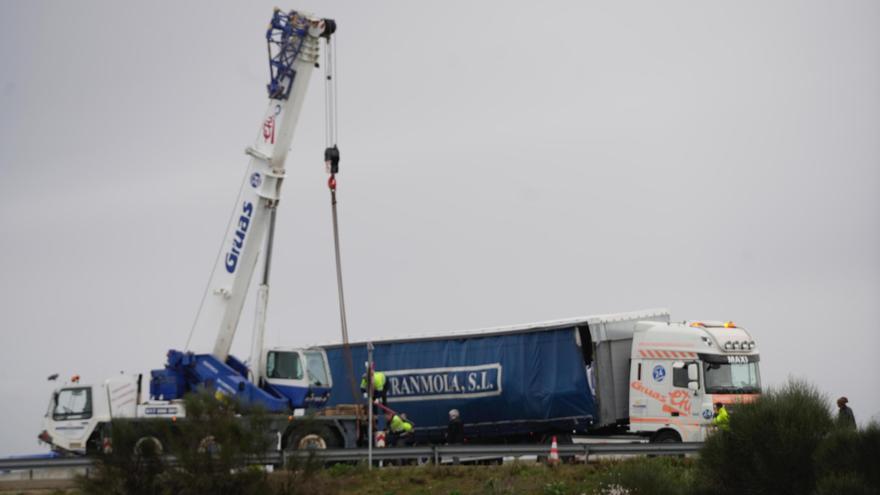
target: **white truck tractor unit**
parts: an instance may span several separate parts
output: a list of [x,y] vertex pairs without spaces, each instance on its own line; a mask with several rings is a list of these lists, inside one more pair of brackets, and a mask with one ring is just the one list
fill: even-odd
[[[387,402],[402,409],[417,426],[414,436],[418,443],[443,443],[448,420],[447,411],[454,408],[461,414],[466,439],[473,443],[507,443],[543,441],[556,436],[563,443],[577,436],[632,434],[655,442],[702,441],[712,431],[713,403],[734,404],[753,400],[760,391],[757,348],[749,333],[731,322],[672,322],[666,309],[650,309],[634,312],[590,316],[483,329],[410,336],[372,341],[374,361],[388,379]],[[329,405],[342,404],[356,400],[344,381],[346,353],[357,363],[367,357],[366,341],[345,346],[335,344],[324,346],[335,382]]]
[[[612,353],[618,348],[622,354],[611,366],[619,366],[619,377],[629,376],[628,382],[609,384],[600,380],[598,385],[617,388],[616,393],[629,398],[628,403],[601,401],[600,407],[627,407],[630,432],[650,435],[653,441],[703,441],[712,430],[713,404],[724,403],[733,411],[736,403],[749,402],[756,399],[761,390],[759,367],[759,355],[754,341],[748,331],[730,322],[699,321],[676,323],[651,322],[636,323],[631,331],[618,331],[613,324],[606,324],[600,338],[609,344],[596,347]],[[622,410],[614,410],[614,416],[621,417]],[[600,357],[597,361],[602,372],[603,361]]]

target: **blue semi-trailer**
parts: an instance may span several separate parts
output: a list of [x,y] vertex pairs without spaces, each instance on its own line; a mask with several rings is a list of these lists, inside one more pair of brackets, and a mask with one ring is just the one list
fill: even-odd
[[[585,431],[596,422],[596,405],[589,390],[583,359],[571,325],[557,328],[511,330],[500,333],[443,336],[374,342],[374,358],[376,369],[385,373],[389,408],[402,412],[414,423],[417,441],[440,441],[447,426],[449,409],[458,409],[466,426],[466,436],[470,438],[509,437],[567,431]],[[343,346],[326,346],[326,351],[333,377],[330,405],[360,402],[362,397],[353,397]],[[367,356],[365,343],[349,346],[359,382]]]
[[[465,426],[465,437],[472,441],[538,441],[551,434],[586,433],[600,424],[597,400],[590,388],[580,333],[588,328],[588,318],[387,340],[373,342],[375,367],[386,375],[389,407],[405,414],[415,425],[415,441],[425,443],[442,442],[450,409],[458,409]],[[327,354],[334,385],[330,395],[330,405],[355,403],[363,400],[352,396],[351,378],[348,374],[344,347],[340,345],[323,346]],[[367,358],[366,343],[354,343],[349,346],[355,377],[359,382]],[[650,319],[655,313],[643,313],[633,317]]]

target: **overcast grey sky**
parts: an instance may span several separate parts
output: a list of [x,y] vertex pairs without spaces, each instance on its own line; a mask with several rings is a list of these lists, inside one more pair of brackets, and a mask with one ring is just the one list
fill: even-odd
[[[805,377],[831,396],[847,395],[860,422],[880,413],[880,380],[876,371],[880,288],[880,3],[875,1],[387,2],[300,2],[282,5],[337,19],[342,239],[351,335],[355,340],[483,327],[666,306],[676,319],[733,320],[751,330],[761,349],[763,382],[780,385],[788,376]],[[95,383],[118,371],[137,372],[162,367],[167,348],[183,348],[248,161],[242,151],[256,137],[266,102],[267,63],[263,38],[272,2],[88,2],[0,1],[0,229],[3,241],[0,286],[0,455],[40,451],[35,438],[53,386],[44,377],[56,372]],[[328,196],[323,168],[323,87],[316,71],[294,138],[277,235],[266,344],[305,345],[339,340]],[[253,315],[248,304],[233,352],[246,357]],[[210,351],[210,336],[199,336],[197,350]]]

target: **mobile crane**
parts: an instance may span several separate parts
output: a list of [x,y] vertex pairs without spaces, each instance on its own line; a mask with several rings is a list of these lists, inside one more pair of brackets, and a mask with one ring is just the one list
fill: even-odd
[[[255,143],[245,151],[251,158],[222,245],[192,331],[217,333],[212,353],[169,350],[165,367],[151,372],[148,391],[142,375],[118,375],[98,385],[84,385],[76,379],[54,391],[38,438],[52,447],[55,452],[81,454],[94,452],[108,444],[107,431],[112,419],[182,419],[187,415],[182,399],[186,393],[204,389],[257,407],[278,415],[283,448],[346,446],[355,442],[357,426],[355,416],[322,417],[300,429],[298,423],[286,421],[297,410],[322,408],[329,396],[332,380],[325,353],[322,349],[264,348],[263,343],[275,220],[285,173],[285,162],[313,68],[319,63],[321,39],[325,39],[325,57],[331,57],[330,37],[336,32],[336,22],[300,12],[275,10],[266,34],[271,79],[267,86],[269,102]],[[262,275],[257,293],[257,307],[249,365],[229,354],[246,296],[262,250]],[[339,156],[334,135],[324,155],[334,193]],[[328,101],[335,105],[332,80],[333,60],[326,59]]]

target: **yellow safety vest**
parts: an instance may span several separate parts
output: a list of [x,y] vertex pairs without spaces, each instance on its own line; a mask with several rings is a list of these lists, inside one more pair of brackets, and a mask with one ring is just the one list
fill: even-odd
[[[373,372],[373,386],[374,390],[379,392],[383,391],[386,383],[386,378],[383,372]],[[363,375],[360,387],[363,389],[367,389],[366,375]]]
[[729,430],[729,416],[727,410],[722,406],[719,410],[718,414],[713,420],[713,424],[720,429],[725,431]]
[[391,431],[395,433],[404,433],[412,431],[413,427],[411,423],[405,421],[398,415],[394,415],[391,420],[390,425]]

